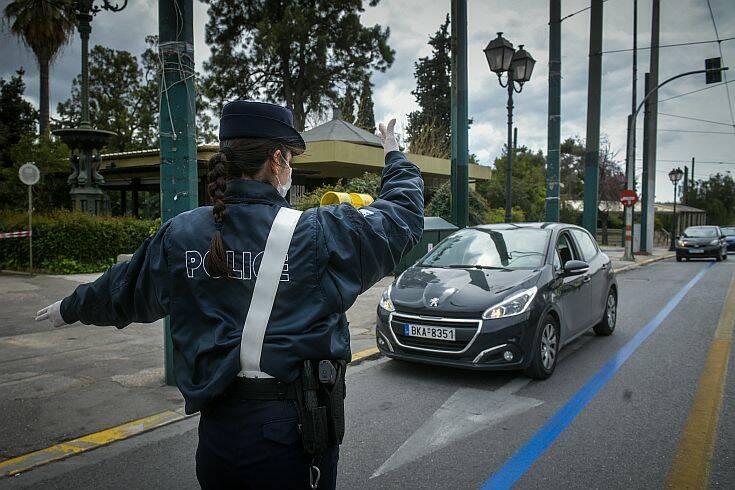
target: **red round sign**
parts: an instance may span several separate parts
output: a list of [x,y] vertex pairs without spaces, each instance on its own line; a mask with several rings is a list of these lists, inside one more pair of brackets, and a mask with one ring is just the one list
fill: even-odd
[[621,203],[625,206],[633,206],[638,201],[638,197],[636,193],[632,190],[625,189],[621,191],[620,199]]

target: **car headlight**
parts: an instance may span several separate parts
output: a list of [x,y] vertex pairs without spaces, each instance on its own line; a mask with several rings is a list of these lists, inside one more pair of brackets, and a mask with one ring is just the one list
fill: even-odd
[[685,247],[686,245],[684,241],[683,240],[679,240],[677,243],[679,247]]
[[389,285],[383,292],[380,299],[379,306],[383,309],[389,312],[394,312],[395,310],[394,306],[390,297],[390,294],[392,290],[392,285]]
[[709,241],[709,245],[717,245],[719,244],[719,240],[717,239],[715,239],[710,242]]
[[489,308],[482,315],[482,319],[496,319],[518,315],[526,311],[532,302],[537,292],[537,287],[535,287],[522,291],[511,296],[500,303]]

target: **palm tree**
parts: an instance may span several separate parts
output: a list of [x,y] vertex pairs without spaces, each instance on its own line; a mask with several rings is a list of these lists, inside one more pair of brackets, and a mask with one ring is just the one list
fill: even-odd
[[39,129],[41,135],[47,135],[49,126],[49,75],[50,65],[62,46],[70,41],[75,27],[74,9],[73,0],[14,0],[7,5],[4,11],[4,19],[10,26],[10,31],[33,51],[39,65],[40,85]]

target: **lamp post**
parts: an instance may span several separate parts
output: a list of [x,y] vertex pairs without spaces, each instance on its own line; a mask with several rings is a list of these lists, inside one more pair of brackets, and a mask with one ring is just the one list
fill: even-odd
[[668,175],[674,187],[673,213],[672,230],[670,246],[669,250],[674,252],[675,248],[675,244],[678,225],[678,222],[676,214],[676,206],[678,182],[682,179],[684,173],[681,168],[677,168],[670,171]]
[[[490,70],[497,75],[499,84],[508,90],[507,108],[508,112],[507,124],[508,128],[505,209],[505,222],[512,222],[512,201],[511,192],[513,145],[513,92],[520,93],[524,84],[530,80],[535,61],[529,53],[523,49],[523,45],[519,45],[519,49],[515,50],[510,42],[502,37],[502,32],[498,32],[498,37],[492,40],[484,50]],[[502,73],[506,73],[506,82],[503,84]]]

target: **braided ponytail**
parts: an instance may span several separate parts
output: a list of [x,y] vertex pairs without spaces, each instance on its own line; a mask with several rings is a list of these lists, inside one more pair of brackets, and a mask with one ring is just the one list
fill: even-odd
[[215,222],[216,229],[211,241],[209,252],[207,255],[206,265],[209,273],[212,277],[227,277],[231,271],[227,262],[221,230],[227,215],[227,209],[224,200],[227,178],[227,158],[225,152],[219,150],[209,161],[210,170],[208,174],[208,193],[213,205],[213,215]]

